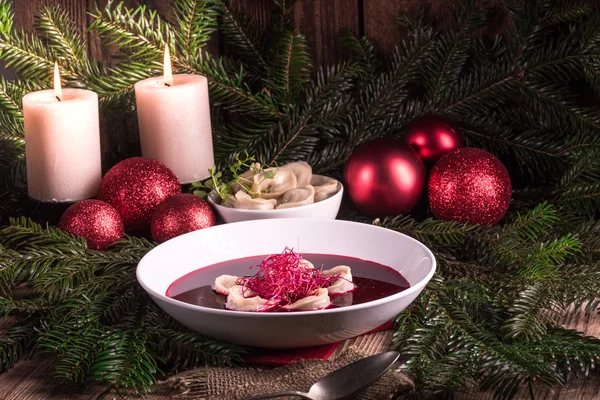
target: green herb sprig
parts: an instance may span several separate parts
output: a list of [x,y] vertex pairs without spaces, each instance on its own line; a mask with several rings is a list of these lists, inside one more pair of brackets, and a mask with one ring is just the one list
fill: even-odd
[[232,194],[232,187],[238,186],[253,198],[259,197],[259,193],[252,190],[252,186],[254,182],[254,178],[257,174],[264,173],[263,179],[274,179],[274,173],[270,166],[260,162],[257,162],[255,156],[249,156],[247,152],[242,159],[239,155],[235,155],[235,162],[228,167],[232,177],[232,180],[224,180],[222,171],[217,171],[216,166],[212,166],[208,171],[211,176],[203,182],[192,182],[193,193],[202,198],[206,198],[210,192],[216,192],[221,199],[222,204],[227,201],[227,196]]

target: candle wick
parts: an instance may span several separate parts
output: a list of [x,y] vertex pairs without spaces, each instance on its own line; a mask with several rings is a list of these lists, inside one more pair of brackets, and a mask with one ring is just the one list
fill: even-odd
[[164,85],[170,87],[171,85],[165,82]]
[[60,103],[61,100],[59,96],[56,96],[56,98]]

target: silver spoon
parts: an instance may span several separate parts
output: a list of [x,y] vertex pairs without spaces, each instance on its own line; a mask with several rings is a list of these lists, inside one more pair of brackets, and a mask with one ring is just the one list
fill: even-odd
[[271,398],[281,396],[296,396],[312,400],[340,400],[349,398],[365,387],[379,378],[399,357],[399,353],[395,351],[386,352],[367,357],[336,370],[323,377],[310,387],[309,392],[305,393],[297,391],[292,391],[273,393],[245,398],[244,400],[255,400]]

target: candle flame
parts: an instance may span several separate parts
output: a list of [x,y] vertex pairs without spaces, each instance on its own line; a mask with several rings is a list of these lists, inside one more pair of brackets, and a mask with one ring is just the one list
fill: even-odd
[[59,68],[57,62],[55,62],[54,71],[54,91],[55,97],[59,100],[59,102],[62,97],[62,92],[60,75]]
[[172,68],[171,63],[170,55],[168,45],[165,46],[164,59],[164,81],[165,85],[170,86],[173,84]]

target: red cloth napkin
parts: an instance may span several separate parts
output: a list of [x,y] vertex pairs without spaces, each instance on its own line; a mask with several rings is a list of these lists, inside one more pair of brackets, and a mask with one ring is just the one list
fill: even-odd
[[[287,365],[293,362],[309,359],[314,359],[327,360],[343,342],[337,342],[335,343],[307,348],[295,349],[271,350],[263,349],[256,353],[248,355],[244,359],[247,363],[266,366],[280,366]],[[365,335],[392,328],[394,323],[390,321],[366,333]]]

